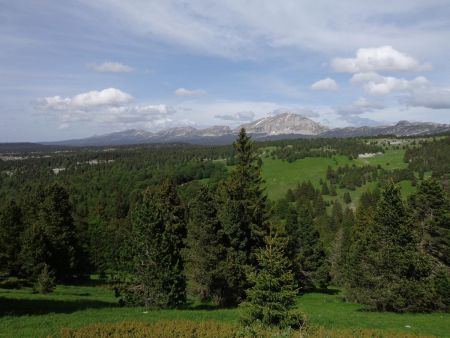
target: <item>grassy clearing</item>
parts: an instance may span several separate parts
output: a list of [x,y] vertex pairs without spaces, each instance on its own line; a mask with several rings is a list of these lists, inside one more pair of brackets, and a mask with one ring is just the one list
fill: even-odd
[[277,159],[266,158],[263,160],[262,175],[266,183],[269,198],[275,200],[283,197],[289,188],[295,188],[297,184],[302,181],[309,180],[314,184],[318,186],[320,178],[324,179],[326,175],[326,171],[328,166],[335,168],[339,166],[343,166],[352,162],[345,156],[337,156],[333,158],[315,157],[310,157],[289,163],[289,162]]
[[[344,156],[337,156],[332,158],[316,157],[311,157],[295,161],[291,163],[279,159],[263,158],[262,175],[266,183],[268,197],[273,200],[276,200],[283,197],[289,188],[294,188],[300,182],[310,180],[314,185],[318,186],[320,179],[325,180],[327,167],[330,166],[334,169],[340,166],[351,165],[355,165],[360,166],[365,165],[380,166],[387,170],[407,168],[407,164],[403,160],[405,150],[401,149],[389,149],[384,154],[369,158],[350,160]],[[370,182],[365,185],[353,191],[342,189],[337,189],[338,198],[342,203],[342,196],[345,191],[349,191],[353,201],[358,201],[361,194],[368,188],[372,188],[377,184],[374,182]],[[415,192],[415,187],[413,187],[409,181],[404,181],[399,184],[405,197]]]
[[379,165],[383,168],[392,170],[393,169],[402,169],[407,168],[408,164],[404,162],[404,158],[405,150],[403,149],[389,149],[383,154],[368,158],[360,159],[356,159],[355,162],[365,165],[370,165],[375,166]]
[[[150,322],[165,320],[188,320],[197,321],[214,320],[237,324],[240,313],[240,309],[223,309],[202,305],[193,306],[185,310],[165,310],[153,311],[142,308],[124,308],[118,307],[112,290],[103,287],[63,286],[58,286],[53,294],[45,295],[32,294],[29,288],[14,290],[0,289],[0,337],[45,337],[49,335],[57,335],[62,327],[77,328],[94,324],[113,323],[127,321]],[[307,294],[299,298],[299,306],[306,314],[310,325],[323,327],[328,330],[349,329],[374,329],[386,332],[400,332],[445,337],[450,331],[450,314],[439,313],[427,314],[407,314],[379,313],[363,311],[362,306],[355,304],[342,302],[340,294],[331,294],[315,293]]]

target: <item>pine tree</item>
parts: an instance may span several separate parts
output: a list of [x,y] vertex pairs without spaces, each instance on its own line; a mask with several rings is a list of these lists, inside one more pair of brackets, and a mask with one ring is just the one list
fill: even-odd
[[147,306],[164,307],[168,308],[182,305],[186,299],[186,282],[184,274],[184,263],[182,257],[183,242],[186,235],[186,212],[178,196],[175,184],[171,181],[166,180],[156,189],[147,189],[140,204],[135,211],[133,219],[133,227],[135,275],[135,284],[127,292],[126,302]]
[[345,192],[343,196],[343,199],[346,204],[350,204],[352,201],[351,197],[349,192]]
[[42,194],[38,196],[37,213],[37,219],[25,230],[20,257],[25,275],[35,278],[42,270],[45,264],[54,272],[56,281],[64,281],[72,279],[79,272],[78,257],[79,253],[74,224],[72,216],[72,208],[69,199],[69,195],[65,189],[56,183],[43,190]]
[[253,142],[242,128],[238,138],[233,144],[236,155],[236,166],[226,181],[220,188],[220,203],[219,218],[224,228],[226,251],[226,258],[223,262],[227,287],[223,296],[223,302],[227,304],[238,304],[245,296],[244,291],[247,285],[245,270],[250,266],[256,264],[256,252],[263,244],[267,229],[267,202],[260,171],[260,166]]
[[0,265],[2,272],[5,272],[11,275],[17,275],[20,269],[20,263],[18,260],[21,245],[20,241],[24,227],[23,217],[21,208],[14,201],[10,201],[0,212]]
[[329,267],[326,259],[326,255],[319,234],[314,225],[314,221],[312,217],[312,212],[306,206],[300,206],[299,209],[291,207],[288,214],[285,227],[287,235],[285,253],[292,265],[292,270],[299,287],[309,289],[327,287],[329,280]]
[[284,256],[283,247],[283,241],[275,236],[268,236],[266,239],[266,244],[265,248],[259,249],[256,255],[258,264],[256,271],[249,273],[248,279],[254,282],[254,285],[246,291],[247,295],[247,300],[242,305],[245,311],[244,323],[248,325],[258,322],[268,326],[299,328],[304,321],[303,316],[299,311],[295,309],[295,304],[297,293],[297,288],[293,273],[290,269],[289,260]]
[[225,257],[225,249],[223,245],[224,236],[222,227],[218,219],[216,207],[213,196],[205,185],[200,190],[189,207],[190,213],[187,236],[187,247],[185,251],[187,276],[189,280],[194,294],[198,296],[204,301],[209,300],[220,301],[224,287],[223,282],[223,274],[221,270],[221,265]]
[[389,311],[424,311],[432,309],[435,305],[433,301],[434,293],[430,281],[432,270],[431,261],[419,251],[417,238],[400,195],[399,188],[390,182],[385,188],[377,205],[373,224],[359,240],[352,253],[354,264],[351,271],[349,283],[349,294],[356,300],[378,310]]
[[409,204],[413,212],[414,219],[418,227],[420,245],[422,249],[448,267],[450,266],[450,202],[441,185],[435,180],[429,179],[422,182],[419,187],[417,193],[410,197]]
[[330,191],[326,182],[325,181],[322,185],[321,192],[322,195],[329,195],[330,193]]
[[39,274],[33,288],[35,292],[41,293],[44,294],[52,292],[55,288],[54,275],[49,269],[48,265],[44,263],[42,270]]
[[299,229],[298,233],[299,239],[298,237],[299,246],[296,261],[300,262],[296,274],[300,275],[299,282],[300,286],[307,289],[316,288],[323,288],[327,286],[329,282],[329,266],[324,248],[318,231],[315,227],[311,211],[307,208],[302,207],[299,211],[298,218],[298,225]]

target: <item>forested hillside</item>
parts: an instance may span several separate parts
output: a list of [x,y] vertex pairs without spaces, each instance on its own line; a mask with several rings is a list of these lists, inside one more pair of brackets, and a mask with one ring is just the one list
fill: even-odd
[[[298,330],[308,324],[307,316],[298,310],[305,293],[342,291],[344,300],[364,305],[364,309],[395,312],[446,312],[450,306],[450,137],[366,138],[295,140],[255,142],[242,130],[233,146],[197,146],[181,144],[102,148],[58,149],[2,149],[0,159],[0,288],[32,291],[53,297],[52,292],[65,285],[98,283],[113,290],[116,298],[112,303],[125,309],[140,307],[159,309],[187,308],[194,303],[217,307],[240,307],[243,327],[252,327],[256,323],[278,330]],[[14,306],[14,293],[9,293],[0,300],[9,309],[2,313],[14,316],[22,310]]]

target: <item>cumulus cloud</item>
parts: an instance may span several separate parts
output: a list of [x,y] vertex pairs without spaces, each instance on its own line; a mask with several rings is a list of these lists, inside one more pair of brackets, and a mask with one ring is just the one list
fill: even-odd
[[255,118],[255,113],[252,111],[241,111],[243,112],[238,112],[230,114],[216,115],[215,114],[215,118],[228,121],[251,121]]
[[421,76],[417,77],[412,80],[408,80],[389,76],[383,76],[377,73],[373,72],[369,72],[365,73],[358,73],[353,75],[351,79],[351,84],[362,84],[364,89],[368,94],[373,95],[377,95],[381,96],[390,94],[394,92],[405,91],[409,91],[414,89],[423,88],[429,85],[428,81],[425,77]]
[[338,86],[335,80],[330,78],[326,78],[321,80],[320,80],[311,85],[311,88],[314,90],[319,90],[336,91],[338,88]]
[[103,62],[105,63],[97,64],[92,64],[88,65],[88,67],[97,72],[106,73],[108,72],[113,73],[128,73],[133,71],[133,68],[127,65],[117,62]]
[[338,72],[356,73],[382,71],[420,71],[432,69],[429,64],[421,64],[419,61],[408,55],[400,52],[389,46],[381,46],[383,47],[371,48],[360,48],[357,50],[355,58],[336,58],[332,60],[331,65],[333,69]]
[[201,96],[206,95],[206,91],[201,89],[197,89],[191,90],[184,88],[179,88],[175,90],[175,95],[180,96],[188,96],[192,97],[193,96]]
[[126,104],[132,101],[133,97],[127,93],[115,88],[108,88],[97,92],[96,90],[76,95],[70,98],[68,97],[64,98],[59,96],[47,97],[38,100],[38,106],[42,109],[65,110],[82,110],[94,107],[107,106],[114,106]]
[[171,121],[170,116],[176,113],[175,108],[164,104],[154,105],[132,105],[133,97],[129,94],[114,88],[109,88],[99,91],[92,91],[65,98],[60,96],[46,97],[37,100],[36,108],[43,114],[55,119],[59,124],[59,128],[65,129],[74,123],[84,122],[100,125],[107,125],[113,128],[142,128],[144,123],[147,126],[166,124]]

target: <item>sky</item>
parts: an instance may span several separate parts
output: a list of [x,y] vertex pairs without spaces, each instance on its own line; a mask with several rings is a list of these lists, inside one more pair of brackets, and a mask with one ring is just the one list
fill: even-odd
[[200,128],[216,125],[235,126],[285,111],[301,114],[330,127],[392,124],[400,120],[450,123],[450,0],[381,0],[373,1],[349,0],[344,1],[326,0],[185,0],[75,0],[71,1],[45,0],[0,0],[0,142],[49,141],[84,137],[129,129],[143,129],[154,131],[177,126],[191,126]]

